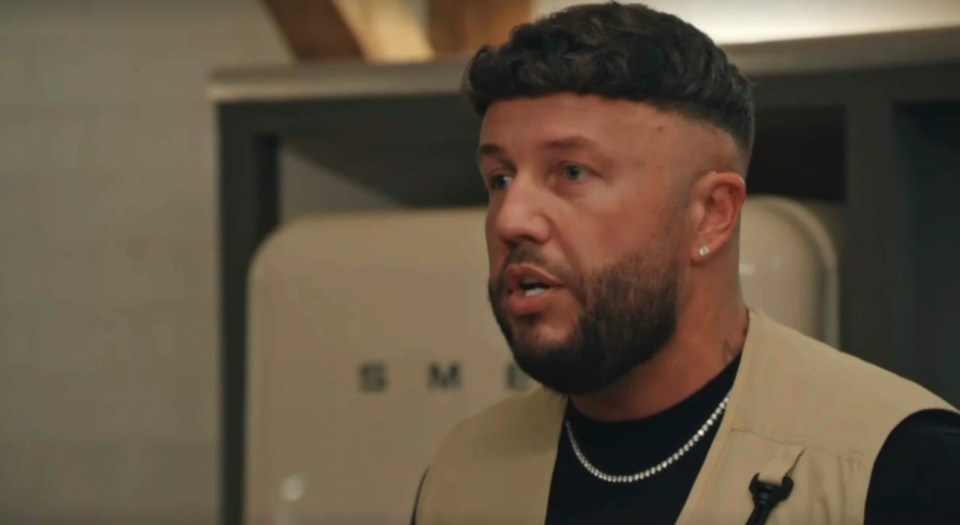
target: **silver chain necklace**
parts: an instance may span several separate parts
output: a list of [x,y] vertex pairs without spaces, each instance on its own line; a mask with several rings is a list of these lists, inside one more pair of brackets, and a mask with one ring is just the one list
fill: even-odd
[[706,435],[709,430],[719,419],[727,406],[730,394],[728,393],[712,413],[708,419],[688,441],[672,455],[658,464],[643,471],[632,474],[622,475],[616,475],[605,473],[592,464],[583,453],[575,437],[569,420],[565,421],[565,428],[574,452],[581,465],[593,476],[605,482],[622,484],[627,483],[632,483],[646,479],[666,469],[685,455]]

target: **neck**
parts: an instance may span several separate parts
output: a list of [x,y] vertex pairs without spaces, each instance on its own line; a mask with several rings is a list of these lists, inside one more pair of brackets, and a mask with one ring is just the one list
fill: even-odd
[[739,355],[744,343],[749,322],[749,314],[741,298],[737,297],[735,303],[723,308],[692,308],[680,316],[674,338],[651,360],[637,367],[609,387],[601,391],[585,395],[572,396],[571,401],[580,412],[593,419],[604,421],[619,421],[641,419],[661,412],[690,397],[714,378]]

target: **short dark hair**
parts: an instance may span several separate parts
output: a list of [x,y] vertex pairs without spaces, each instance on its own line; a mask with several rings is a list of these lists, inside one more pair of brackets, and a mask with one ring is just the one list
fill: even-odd
[[675,16],[657,11],[640,4],[623,5],[612,3],[574,6],[515,28],[508,42],[498,47],[486,46],[479,50],[471,61],[464,77],[464,93],[479,114],[484,115],[493,102],[515,98],[541,96],[565,92],[639,101],[709,123],[728,132],[742,151],[745,162],[749,159],[754,137],[754,112],[749,82],[727,58],[726,54],[707,35]]

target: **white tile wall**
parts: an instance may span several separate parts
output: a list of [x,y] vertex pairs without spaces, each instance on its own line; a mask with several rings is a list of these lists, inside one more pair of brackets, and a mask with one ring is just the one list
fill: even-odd
[[28,50],[19,45],[17,40],[0,35],[0,83],[3,87],[3,104],[12,107],[17,107],[26,102],[28,90],[27,72],[28,66],[22,57]]
[[287,63],[290,59],[272,22],[258,0],[0,0],[0,523],[31,524],[213,524],[217,507],[218,419],[215,138],[212,108],[205,99],[206,78],[213,67],[251,63]]

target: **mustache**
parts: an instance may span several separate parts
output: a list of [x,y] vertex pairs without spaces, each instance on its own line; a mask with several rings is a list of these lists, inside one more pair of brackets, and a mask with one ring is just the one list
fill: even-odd
[[518,247],[510,251],[498,271],[489,284],[492,295],[500,296],[506,292],[507,288],[505,269],[511,265],[518,264],[528,264],[539,268],[555,277],[568,287],[575,287],[579,282],[577,276],[565,267],[554,263],[535,250],[524,247]]

